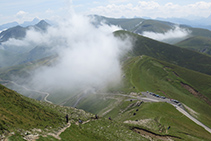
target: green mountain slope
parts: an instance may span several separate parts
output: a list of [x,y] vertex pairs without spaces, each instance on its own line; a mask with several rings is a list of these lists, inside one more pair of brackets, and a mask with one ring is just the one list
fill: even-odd
[[159,42],[142,36],[132,33],[125,31],[119,31],[115,32],[116,36],[121,36],[119,37],[126,35],[130,37],[134,40],[132,55],[138,56],[141,55],[145,55],[161,60],[165,61],[193,70],[208,74],[210,75],[211,73],[211,57],[209,56],[204,55],[194,51],[189,50],[175,46]]
[[[178,137],[184,140],[209,140],[210,134],[180,113],[171,105],[166,103],[160,103],[146,102],[140,106],[137,106],[137,102],[140,102],[140,99],[134,97],[133,93],[138,96],[142,92],[150,91],[168,98],[178,100],[186,106],[191,108],[191,111],[188,107],[186,110],[194,117],[209,127],[211,122],[211,115],[209,111],[211,110],[211,76],[184,68],[143,55],[143,56],[132,57],[125,62],[123,66],[124,74],[123,80],[124,84],[118,87],[112,88],[107,93],[98,91],[97,94],[92,94],[82,97],[77,105],[77,107],[93,113],[98,114],[107,118],[110,117],[114,120],[125,123],[133,129],[142,129],[147,130],[159,135],[171,135],[174,139]],[[172,130],[167,130],[168,126],[171,126]],[[131,102],[130,99],[134,99]]]
[[211,38],[207,37],[197,36],[189,38],[185,40],[183,40],[183,41],[176,44],[177,46],[185,48],[199,52],[204,53],[210,55],[211,55]]
[[145,20],[141,18],[138,18],[126,19],[110,18],[102,16],[94,15],[93,18],[94,16],[95,20],[94,24],[97,25],[101,24],[101,22],[104,22],[109,25],[114,25],[119,26],[124,29],[126,30],[133,31],[137,25],[138,25]]
[[149,20],[140,18],[124,19],[115,18],[111,18],[100,16],[94,15],[96,16],[94,16],[97,21],[98,22],[94,24],[100,24],[102,21],[110,25],[114,25],[119,26],[128,31],[130,31],[136,33],[140,33],[140,34],[144,32],[144,31],[148,31],[160,33],[163,33],[171,29],[173,29],[175,24],[169,22],[154,20]]
[[20,128],[26,130],[33,128],[39,128],[43,129],[47,127],[51,127],[55,128],[63,123],[62,117],[58,113],[47,107],[45,107],[38,102],[20,95],[17,93],[4,87],[5,86],[0,85],[0,104],[1,102],[0,111],[0,134],[10,132],[16,130]]
[[154,20],[146,20],[144,21],[137,26],[136,27],[134,31],[132,32],[137,33],[143,33],[144,31],[148,31],[158,33],[164,33],[168,31],[169,30],[174,28],[174,24],[172,23],[160,21]]
[[[107,119],[101,118],[98,120],[94,119],[93,115],[82,110],[68,107],[64,107],[51,104],[47,103],[43,103],[24,97],[13,91],[8,89],[0,84],[0,104],[1,102],[0,111],[0,139],[3,140],[9,137],[9,140],[21,140],[25,139],[32,140],[36,139],[39,140],[58,140],[59,137],[63,140],[115,140],[119,139],[124,140],[145,140],[145,139],[128,128],[128,126],[125,126],[121,123],[113,121],[113,123]],[[65,118],[64,118],[66,114],[69,114],[70,123],[69,126],[65,125]],[[78,120],[81,119],[84,123],[87,122],[86,124],[80,124],[79,126]]]
[[197,28],[190,28],[190,29],[192,33],[191,32],[192,36],[199,36],[206,37],[210,38],[211,36],[211,31],[207,29]]
[[[211,82],[211,76],[203,74],[183,68],[164,62],[145,56],[141,58],[137,57],[129,61],[125,67],[127,78],[125,82],[127,86],[135,87],[138,92],[143,91],[151,91],[173,99],[176,99],[187,105],[192,108],[200,114],[198,117],[199,119],[209,126],[211,122],[211,114],[207,111],[211,111],[211,94],[210,96],[211,88],[210,86]],[[190,87],[185,87],[184,84],[185,84]]]
[[[139,129],[138,132],[143,135],[149,135],[149,137],[154,137],[154,139],[164,140],[167,138],[174,140],[209,140],[211,136],[210,133],[206,132],[205,130],[194,123],[175,109],[172,105],[166,103],[150,102],[145,102],[140,105],[142,106],[135,106],[135,104],[139,101],[137,100],[133,100],[132,102],[128,101],[123,101],[113,109],[107,113],[106,117],[112,117],[114,120],[121,121],[127,125],[132,129]],[[151,131],[154,135],[154,136],[148,134],[149,132],[143,132],[146,131]],[[156,137],[155,134],[159,135],[164,138],[160,138]],[[167,128],[170,126],[170,129]]]

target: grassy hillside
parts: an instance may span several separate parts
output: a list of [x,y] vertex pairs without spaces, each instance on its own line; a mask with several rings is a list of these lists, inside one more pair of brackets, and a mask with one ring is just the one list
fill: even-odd
[[[57,136],[56,133],[64,127],[64,132],[56,138],[60,138],[63,140],[114,140],[120,139],[123,140],[145,140],[145,139],[125,126],[121,123],[117,122],[112,122],[107,119],[101,118],[97,120],[92,119],[93,115],[82,110],[77,109],[68,107],[63,107],[47,103],[43,103],[24,97],[13,91],[8,89],[0,84],[0,104],[1,102],[0,111],[0,139],[4,139],[9,136],[9,140],[21,140],[29,138],[34,136],[39,140],[58,140],[53,136]],[[65,120],[64,116],[69,113],[69,118],[71,124],[69,128],[65,127]],[[79,125],[78,122],[79,119],[88,123]]]
[[122,123],[121,122],[111,121],[107,119],[101,118],[99,120],[91,121],[87,123],[80,126],[80,127],[76,125],[71,126],[70,128],[63,133],[62,132],[61,136],[63,140],[67,140],[71,138],[71,140],[78,141],[86,140],[90,141],[104,140],[125,140],[123,141],[132,140],[147,140],[147,139],[132,131],[126,126]]
[[207,29],[197,28],[190,28],[191,32],[192,35],[195,36],[199,36],[206,37],[210,38],[211,36],[211,31]]
[[[206,125],[210,127],[211,120],[211,114],[210,113],[211,107],[210,103],[211,99],[211,86],[210,88],[211,80],[211,76],[184,68],[146,56],[140,56],[136,57],[132,57],[125,62],[123,66],[124,73],[125,73],[123,77],[124,85],[117,88],[111,88],[109,93],[99,92],[82,97],[77,106],[79,108],[85,109],[85,110],[102,116],[107,118],[110,117],[114,120],[126,125],[131,129],[141,129],[141,133],[144,129],[154,134],[161,135],[168,137],[171,137],[176,140],[182,139],[183,140],[209,140],[211,136],[209,133],[176,110],[172,105],[165,103],[155,103],[149,102],[143,103],[140,107],[135,104],[138,100],[129,101],[130,97],[123,96],[132,92],[139,93],[143,91],[150,91],[169,98],[178,100],[192,109],[192,111],[188,110],[190,114]],[[194,91],[198,91],[196,95],[181,85],[181,84],[186,84],[191,87]],[[167,130],[168,126],[172,126],[170,130]],[[136,115],[132,114],[136,113]]]
[[133,31],[137,26],[138,25],[145,20],[141,18],[123,19],[125,18],[120,19],[116,18],[110,18],[102,16],[94,15],[94,17],[96,20],[95,24],[101,24],[101,22],[104,22],[109,25],[114,25],[119,26],[124,29],[129,31]]
[[[208,126],[210,126],[211,120],[211,112],[207,112],[211,110],[211,86],[210,88],[211,80],[211,76],[200,73],[193,71],[165,62],[145,56],[142,57],[136,57],[131,59],[127,61],[126,65],[124,67],[126,77],[124,81],[128,89],[122,88],[126,92],[130,92],[134,86],[136,90],[132,90],[137,92],[146,91],[151,91],[159,94],[169,98],[176,99],[180,101],[191,108],[198,113],[200,114],[196,117]],[[191,90],[183,86],[182,84],[188,85]],[[194,90],[197,93],[193,93]]]
[[[155,103],[145,102],[140,105],[142,106],[130,106],[130,105],[134,104],[138,101],[136,100],[131,101],[133,102],[127,101],[123,101],[117,106],[108,113],[107,113],[106,117],[111,117],[115,120],[120,121],[124,123],[129,126],[130,126],[131,129],[139,129],[140,133],[144,131],[150,131],[154,134],[161,135],[165,136],[174,140],[209,140],[211,137],[210,133],[206,132],[204,129],[197,125],[189,119],[176,110],[172,105],[165,103]],[[143,134],[148,135],[146,134],[150,132],[145,132],[141,134]],[[165,140],[165,138],[163,138],[159,140]],[[152,135],[148,136],[152,138]],[[170,126],[170,129],[167,128]],[[136,115],[133,114],[136,113]]]
[[185,40],[176,44],[177,46],[185,48],[199,52],[204,53],[210,55],[211,55],[211,39],[210,37],[194,36],[196,37],[192,37]]
[[211,57],[200,53],[182,48],[175,46],[159,42],[142,36],[132,33],[125,31],[118,31],[114,33],[116,34],[114,35],[119,36],[127,35],[131,37],[134,40],[133,49],[131,53],[133,56],[145,55],[164,61],[166,61],[173,64],[193,70],[201,72],[207,74],[211,75]]
[[158,33],[164,33],[171,29],[173,29],[174,25],[173,23],[166,22],[154,20],[144,20],[142,23],[137,26],[136,26],[135,30],[131,31],[133,32],[142,34],[145,31],[153,32]]
[[0,104],[1,102],[0,111],[0,132],[1,134],[17,130],[18,129],[22,129],[27,130],[33,128],[38,128],[42,129],[51,127],[54,128],[60,126],[64,121],[61,116],[58,113],[47,107],[45,107],[38,102],[20,95],[17,93],[1,85],[0,86]]

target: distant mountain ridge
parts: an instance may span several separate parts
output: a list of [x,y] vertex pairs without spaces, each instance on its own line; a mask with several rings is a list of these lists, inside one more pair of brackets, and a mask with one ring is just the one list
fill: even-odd
[[18,22],[14,21],[15,22],[6,23],[2,25],[0,25],[0,31],[8,29],[19,25],[23,27],[32,26],[40,22],[41,21],[37,18],[35,18],[31,21],[25,21],[24,23],[20,24]]
[[10,22],[12,23],[8,23],[6,24],[0,25],[0,31],[5,30],[9,28],[14,27],[18,25],[20,25],[16,22]]
[[23,27],[32,26],[38,24],[41,20],[37,18],[35,18],[31,21],[26,21],[23,23],[19,25]]
[[172,22],[160,20],[146,19],[138,18],[124,19],[112,18],[108,18],[103,16],[95,15],[94,15],[90,17],[92,17],[96,19],[95,25],[96,24],[100,24],[103,22],[109,25],[114,25],[119,26],[123,29],[128,31],[133,32],[137,34],[143,34],[143,32],[149,32],[160,33],[164,33],[170,30],[174,30],[176,26],[192,31],[191,35],[194,36],[200,36],[211,37],[211,31],[206,29],[200,28],[194,28],[188,25],[181,24],[177,24]]
[[31,28],[35,28],[37,30],[41,30],[45,31],[49,25],[48,23],[43,20],[40,21],[40,22],[36,24],[31,26],[32,25],[25,27],[21,27],[23,26],[18,25],[14,27],[13,27],[1,32],[0,35],[0,43],[3,42],[4,42],[10,39],[10,38],[21,39],[25,37],[26,33],[26,31],[30,29]]
[[171,22],[179,24],[182,24],[189,25],[196,28],[203,28],[211,30],[211,13],[210,16],[206,18],[199,17],[195,19],[191,20],[187,18],[188,19],[182,18],[156,18],[156,20],[168,21]]
[[[149,19],[135,18],[127,19],[109,18],[101,16],[95,15],[91,16],[92,17],[96,19],[96,22],[93,24],[99,25],[103,22],[109,25],[115,25],[120,27],[124,30],[143,35],[146,33],[148,33],[147,37],[152,38],[155,36],[158,38],[161,37],[169,37],[169,38],[158,40],[169,44],[176,44],[177,46],[184,47],[188,49],[196,51],[205,53],[210,55],[211,50],[209,46],[207,48],[206,41],[208,40],[203,40],[199,41],[199,39],[206,38],[211,39],[211,31],[205,28],[196,28],[189,26],[192,24],[183,25],[185,24],[178,24],[171,22],[168,21],[164,19],[156,20]],[[193,49],[191,46],[187,47],[176,43],[182,42],[190,37],[192,40],[192,42],[197,42],[193,40],[197,39],[198,50],[197,48]],[[206,22],[211,24],[211,15],[206,19],[210,22]],[[201,49],[205,47],[206,44],[206,51],[201,51]],[[177,35],[181,34],[177,37],[170,37],[173,35]],[[182,36],[181,35],[185,35],[186,36]]]
[[[19,40],[22,40],[26,35],[27,30],[33,28],[37,31],[41,32],[45,32],[50,25],[46,22],[46,21],[42,20],[40,22],[33,26],[22,27],[20,26],[19,25],[8,29],[0,33],[0,48],[1,46],[0,53],[0,57],[2,58],[0,61],[0,67],[15,65],[22,63],[26,63],[30,61],[34,61],[34,59],[42,59],[40,58],[49,56],[46,54],[48,54],[46,50],[43,53],[43,47],[31,46],[31,44],[28,48],[24,47],[19,47],[19,48],[11,46],[6,46],[1,45],[2,43],[7,41],[12,38]],[[33,55],[33,51],[34,53],[38,52],[42,52],[41,54],[37,54],[36,56]]]

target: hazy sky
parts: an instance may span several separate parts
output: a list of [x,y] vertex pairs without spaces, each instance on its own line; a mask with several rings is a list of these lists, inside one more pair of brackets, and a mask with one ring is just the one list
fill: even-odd
[[166,18],[167,17],[192,17],[197,16],[208,17],[211,13],[211,0],[71,0],[31,0],[33,1],[25,0],[0,0],[0,24],[7,23],[7,22],[16,21],[20,23],[27,20],[31,20],[35,17],[42,19],[56,19],[67,14],[67,9],[72,7],[76,13],[89,14],[96,14],[111,17],[130,17],[130,18],[135,16],[140,17],[149,17],[153,18],[160,17]]

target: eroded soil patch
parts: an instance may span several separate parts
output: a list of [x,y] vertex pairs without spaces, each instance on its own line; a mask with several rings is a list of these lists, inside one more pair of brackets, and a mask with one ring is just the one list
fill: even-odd
[[181,83],[182,87],[183,87],[196,97],[198,97],[203,100],[208,104],[211,106],[211,102],[207,97],[200,93],[196,90],[187,84],[186,84],[182,82]]
[[174,136],[168,135],[160,135],[152,132],[145,129],[142,129],[137,127],[133,127],[132,130],[137,133],[143,136],[144,137],[152,139],[167,140],[178,139],[182,139],[182,138]]

